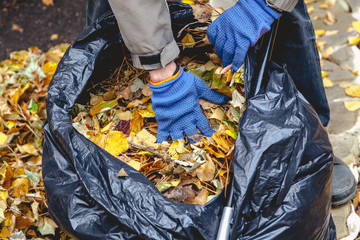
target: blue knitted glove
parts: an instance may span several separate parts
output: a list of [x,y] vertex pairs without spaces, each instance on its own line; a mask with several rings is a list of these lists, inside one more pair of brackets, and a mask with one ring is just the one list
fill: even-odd
[[156,119],[158,123],[157,142],[166,141],[169,135],[174,140],[184,138],[183,133],[185,133],[188,137],[198,132],[197,127],[205,136],[212,136],[214,130],[203,113],[199,103],[199,97],[217,104],[223,104],[229,101],[227,97],[212,90],[200,79],[180,68],[180,74],[174,79],[159,85],[148,84],[153,93],[152,98],[152,107],[155,113]]
[[265,0],[239,0],[236,5],[222,13],[208,28],[207,33],[210,43],[214,45],[217,54],[222,60],[223,66],[229,66],[232,62],[232,71],[236,72],[243,62],[249,47],[254,46],[259,38],[268,31],[270,30],[270,25],[282,15],[278,12],[265,4]]

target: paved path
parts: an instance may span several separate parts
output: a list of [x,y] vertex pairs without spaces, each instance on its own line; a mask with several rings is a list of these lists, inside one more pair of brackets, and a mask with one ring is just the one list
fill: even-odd
[[[348,111],[344,105],[344,101],[355,100],[360,100],[352,98],[346,95],[344,91],[344,84],[360,84],[360,49],[356,46],[349,46],[348,41],[349,37],[359,37],[359,33],[352,29],[352,22],[356,21],[360,21],[360,0],[324,0],[322,1],[315,1],[308,4],[308,9],[315,29],[319,36],[317,37],[318,44],[322,58],[321,62],[322,66],[322,70],[328,74],[326,78],[330,80],[334,85],[326,88],[326,92],[331,112],[331,119],[328,128],[335,155],[339,157],[349,165],[353,165],[358,163],[359,155],[360,116],[358,111]],[[348,235],[348,230],[346,224],[346,220],[350,212],[351,206],[351,202],[340,207],[331,209],[337,230],[338,239]],[[334,22],[333,16],[337,20]],[[354,74],[358,71],[359,75]]]

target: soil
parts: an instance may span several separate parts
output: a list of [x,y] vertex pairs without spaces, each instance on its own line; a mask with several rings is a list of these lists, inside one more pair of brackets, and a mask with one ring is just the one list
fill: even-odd
[[[7,59],[12,51],[25,50],[31,47],[36,46],[43,51],[47,51],[50,47],[60,43],[72,43],[83,30],[85,26],[86,18],[86,0],[54,0],[54,6],[45,6],[41,0],[0,0],[0,61]],[[50,40],[53,34],[58,34],[58,38]]]

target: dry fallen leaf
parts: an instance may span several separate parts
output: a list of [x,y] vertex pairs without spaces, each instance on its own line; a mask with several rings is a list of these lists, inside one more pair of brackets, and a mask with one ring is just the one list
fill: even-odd
[[54,6],[53,0],[42,0],[42,3],[46,6]]
[[8,137],[6,134],[0,132],[0,147],[2,145],[7,141]]
[[349,111],[355,111],[359,109],[360,109],[360,101],[346,101],[344,102],[345,108]]
[[12,188],[13,186],[14,190],[11,195],[14,197],[18,197],[25,196],[26,193],[27,195],[29,188],[29,180],[24,178],[16,178],[12,184]]
[[359,44],[360,42],[360,37],[357,37],[352,36],[348,37],[348,43],[350,46]]
[[206,22],[211,18],[212,14],[212,8],[206,5],[196,4],[191,6],[193,10],[193,14],[196,20],[197,19],[199,22],[204,23]]
[[216,120],[222,121],[224,118],[224,113],[220,108],[216,108],[213,113],[209,118],[218,119]]
[[348,96],[353,97],[360,97],[360,85],[353,85],[349,86],[349,87],[345,89],[345,92]]
[[326,14],[325,18],[324,19],[324,23],[328,25],[332,25],[337,22],[337,20],[333,14],[331,12],[327,11]]
[[325,77],[323,79],[323,84],[325,88],[333,87],[334,86],[333,82],[329,79]]
[[216,169],[215,168],[215,164],[213,163],[214,162],[210,160],[208,161],[200,166],[200,167],[196,169],[196,174],[198,178],[202,181],[210,181],[214,178]]
[[105,140],[105,150],[107,151],[115,157],[119,155],[128,148],[128,143],[126,138],[122,132],[118,131],[111,131],[106,135]]
[[50,36],[50,40],[53,41],[58,40],[59,36],[58,34],[53,34]]
[[124,169],[125,168],[121,168],[118,174],[117,173],[117,177],[128,177],[128,175]]
[[359,35],[360,33],[360,21],[356,21],[352,22],[352,25],[354,29],[358,32]]
[[183,48],[183,49],[188,48],[193,48],[195,45],[195,41],[192,35],[188,33],[187,33],[183,39],[181,41]]
[[144,88],[142,90],[142,94],[145,96],[151,96],[152,95],[152,91],[151,91],[149,86],[147,83]]
[[18,31],[19,33],[23,33],[24,29],[18,25],[13,23],[12,26],[12,31]]

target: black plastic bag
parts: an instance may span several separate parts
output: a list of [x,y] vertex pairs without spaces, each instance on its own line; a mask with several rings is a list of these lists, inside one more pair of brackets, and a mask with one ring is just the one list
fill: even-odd
[[246,58],[245,67],[245,80],[247,107],[239,123],[239,134],[236,144],[233,162],[234,180],[233,185],[234,195],[233,200],[234,214],[233,225],[229,239],[336,239],[335,226],[330,215],[331,201],[331,182],[333,159],[332,147],[328,137],[328,133],[322,125],[314,109],[296,88],[294,83],[286,70],[286,66],[281,67],[273,62],[268,63],[267,72],[259,82],[258,77],[263,57],[260,53],[265,51],[258,45],[250,50]]
[[[50,215],[60,228],[74,237],[83,239],[215,239],[224,202],[223,194],[204,206],[172,202],[162,195],[151,182],[140,173],[103,150],[80,134],[73,128],[69,113],[75,102],[83,102],[89,86],[94,82],[103,79],[121,63],[124,52],[115,18],[111,13],[105,16],[87,29],[68,50],[61,61],[49,87],[47,108],[48,118],[44,125],[43,158],[43,176]],[[326,132],[321,126],[315,112],[296,90],[285,72],[276,66],[274,72],[264,94],[249,98],[248,107],[240,123],[240,132],[235,148],[234,166],[235,178],[234,188],[235,214],[234,223],[231,234],[231,239],[300,239],[326,239],[329,233],[331,187],[330,182],[332,158],[331,147]],[[252,86],[248,84],[255,72],[255,58],[250,54],[246,64],[247,73],[247,97]],[[118,178],[116,175],[123,167],[130,177]]]

